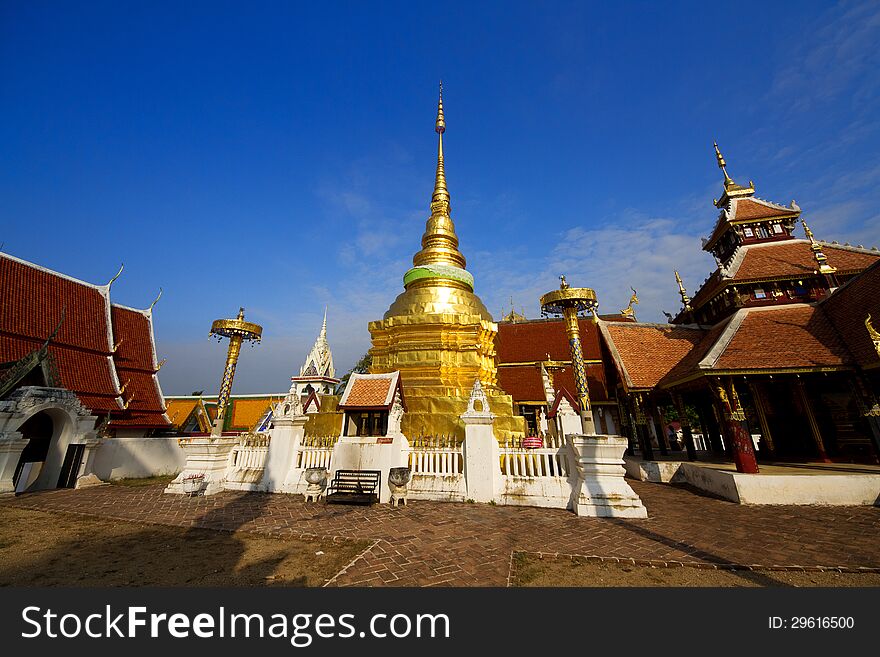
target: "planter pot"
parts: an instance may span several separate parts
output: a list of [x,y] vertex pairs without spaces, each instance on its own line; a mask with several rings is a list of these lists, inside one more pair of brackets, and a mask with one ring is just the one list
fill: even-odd
[[204,483],[204,477],[200,477],[198,478],[194,478],[184,479],[182,483],[184,493],[191,495],[194,495],[201,491],[202,487]]
[[388,478],[389,483],[397,487],[405,487],[409,482],[411,478],[411,468],[407,467],[397,467],[393,468],[390,468]]

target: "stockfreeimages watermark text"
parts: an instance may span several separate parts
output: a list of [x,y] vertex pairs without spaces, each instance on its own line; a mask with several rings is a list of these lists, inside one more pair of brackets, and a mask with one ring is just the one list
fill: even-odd
[[287,639],[294,647],[309,647],[316,638],[328,639],[369,638],[451,638],[450,618],[445,614],[373,614],[360,630],[355,613],[332,614],[233,613],[220,606],[214,613],[153,613],[143,606],[126,607],[123,611],[114,610],[107,604],[103,611],[89,614],[61,613],[49,608],[29,606],[22,609],[22,619],[25,625],[22,638],[141,638],[264,638]]

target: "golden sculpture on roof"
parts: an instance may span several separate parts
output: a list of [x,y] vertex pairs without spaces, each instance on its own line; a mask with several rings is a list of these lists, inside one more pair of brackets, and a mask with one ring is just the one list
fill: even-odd
[[634,305],[639,303],[636,291],[633,287],[629,287],[632,291],[632,295],[626,308],[620,310],[620,314],[624,317],[629,318],[636,320],[635,312],[633,306]]
[[880,333],[873,327],[871,319],[871,314],[869,313],[865,320],[865,325],[868,332],[869,336],[873,343],[875,349],[879,357],[880,355]]

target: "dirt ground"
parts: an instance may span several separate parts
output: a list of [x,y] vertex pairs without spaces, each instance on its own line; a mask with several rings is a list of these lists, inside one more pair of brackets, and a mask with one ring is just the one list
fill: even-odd
[[801,572],[760,570],[753,571],[700,569],[691,567],[657,567],[591,562],[583,560],[555,559],[540,559],[537,555],[516,554],[515,559],[515,577],[512,585],[526,587],[761,587],[767,586],[784,587],[867,587],[880,586],[880,573]]
[[340,542],[279,539],[240,532],[234,533],[143,524],[15,508],[0,505],[0,586],[321,586],[369,545],[362,541]]

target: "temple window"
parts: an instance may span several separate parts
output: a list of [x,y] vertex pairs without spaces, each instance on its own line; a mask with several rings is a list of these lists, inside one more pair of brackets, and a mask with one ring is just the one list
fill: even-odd
[[750,238],[754,237],[754,232],[751,228],[747,227],[745,228],[744,229],[744,236]]
[[782,226],[778,223],[774,223],[773,226],[773,233],[776,234],[782,234],[783,230]]
[[762,225],[760,225],[756,227],[756,232],[758,237],[763,238],[769,237],[766,228]]
[[384,436],[387,432],[388,411],[353,411],[348,413],[348,420],[345,427],[345,436],[352,436],[365,437],[376,436]]
[[755,299],[765,299],[767,296],[765,290],[762,288],[755,288],[753,292]]

